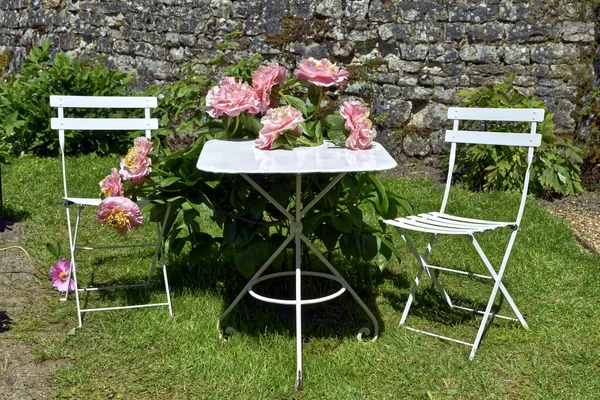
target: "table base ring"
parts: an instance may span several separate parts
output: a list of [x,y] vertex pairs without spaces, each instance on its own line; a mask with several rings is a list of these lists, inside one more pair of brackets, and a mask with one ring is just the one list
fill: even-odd
[[[341,295],[346,292],[345,282],[340,278],[332,274],[323,273],[311,271],[301,271],[302,276],[314,276],[329,279],[338,282],[342,287],[336,292],[330,295],[312,299],[301,300],[300,305],[315,304],[331,300]],[[284,305],[297,305],[297,300],[291,300],[277,299],[260,295],[254,292],[250,286],[248,292],[252,297],[265,302]],[[279,272],[263,276],[257,279],[253,283],[253,285],[260,282],[275,278],[286,276],[295,276],[295,271],[287,271],[285,272]]]

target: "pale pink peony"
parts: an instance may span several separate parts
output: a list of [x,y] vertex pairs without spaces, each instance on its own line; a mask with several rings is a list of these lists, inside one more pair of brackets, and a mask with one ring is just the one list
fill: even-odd
[[359,129],[371,129],[372,123],[369,118],[369,111],[361,101],[351,100],[343,103],[340,107],[340,113],[345,119],[345,128],[352,132],[353,131]]
[[374,137],[375,138],[376,134],[375,130],[371,129],[361,129],[352,131],[350,135],[345,142],[345,146],[353,150],[365,150],[371,148]]
[[272,86],[285,84],[286,69],[276,63],[266,66],[261,66],[257,68],[256,72],[252,74],[252,86],[256,92],[260,100],[260,112],[263,113],[276,104],[278,100],[277,98],[271,98]]
[[265,134],[261,133],[260,132],[258,137],[255,141],[255,145],[257,149],[264,150],[270,150],[273,143],[275,139],[279,137],[279,135],[278,134],[270,133]]
[[108,197],[99,204],[97,216],[97,220],[101,221],[103,224],[115,229],[120,235],[124,235],[127,232],[142,225],[143,221],[143,217],[137,204],[125,197]]
[[266,114],[262,117],[261,122],[263,124],[263,128],[259,131],[259,137],[255,142],[256,146],[260,149],[266,150],[270,149],[273,142],[286,131],[291,131],[300,136],[302,132],[301,127],[297,125],[304,120],[302,113],[298,110],[290,106],[285,106],[267,110]]
[[369,117],[369,111],[361,101],[347,101],[340,106],[340,113],[345,119],[345,128],[350,131],[350,135],[346,141],[346,147],[355,150],[362,150],[370,148],[376,135],[375,131],[372,127],[372,123]]
[[120,164],[121,170],[119,171],[124,180],[131,180],[136,185],[140,183],[146,175],[147,176],[150,172],[151,159],[147,156],[152,149],[152,142],[144,136],[134,139],[134,147],[130,148],[126,156],[122,159]]
[[256,114],[260,112],[261,108],[261,100],[255,90],[249,85],[241,81],[237,82],[234,77],[225,77],[220,81],[220,85],[212,87],[206,95],[206,105],[208,109],[208,113],[211,117],[216,118],[220,117],[224,114],[235,117],[246,111],[251,114]]
[[107,197],[114,196],[123,196],[123,187],[121,177],[118,170],[116,168],[112,168],[112,173],[104,178],[105,179],[99,182],[101,188],[101,192]]
[[70,265],[70,261],[62,257],[57,263],[51,266],[49,276],[52,280],[52,285],[62,292],[66,292],[68,290],[75,290],[75,285],[73,279],[69,279]]
[[347,83],[349,73],[345,70],[340,68],[326,59],[317,60],[311,57],[301,61],[298,67],[294,72],[298,79],[307,81],[321,87],[342,86]]

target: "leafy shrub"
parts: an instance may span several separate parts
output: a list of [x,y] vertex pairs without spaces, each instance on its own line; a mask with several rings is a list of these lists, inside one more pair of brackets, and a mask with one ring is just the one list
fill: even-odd
[[[536,151],[531,170],[530,192],[540,197],[546,197],[556,195],[569,195],[582,192],[580,165],[583,161],[581,149],[575,145],[571,139],[557,135],[553,121],[553,113],[546,110],[544,121],[537,124],[537,133],[542,134],[542,144]],[[464,151],[457,151],[456,164],[464,182],[470,187],[482,190],[521,190],[526,167],[527,148],[502,146],[480,145],[471,145]],[[459,93],[463,98],[462,104],[471,107],[512,108],[546,108],[543,102],[532,95],[523,95],[513,85],[514,76],[510,76],[507,82],[469,91],[463,91]],[[486,123],[485,130],[493,131],[529,132],[529,123],[506,124],[498,123]]]
[[[19,74],[4,81],[0,81],[0,135],[13,154],[30,153],[42,156],[55,155],[58,151],[58,135],[50,129],[50,119],[53,115],[49,102],[49,95],[124,95],[126,86],[133,77],[129,74],[118,71],[110,71],[97,60],[82,61],[74,59],[63,53],[57,54],[52,61],[50,55],[51,40],[45,39],[40,45],[32,48]],[[115,131],[96,136],[70,131],[66,153],[93,153],[104,154],[123,151],[130,142],[130,137],[121,132]],[[79,116],[84,116],[89,112],[83,109],[74,111]],[[112,112],[112,116],[118,116],[127,111]]]
[[[162,127],[168,131],[193,133],[198,138],[189,148],[173,153],[163,148],[163,161],[154,168],[152,175],[155,187],[153,198],[152,220],[161,221],[167,203],[175,209],[175,216],[168,230],[166,238],[168,251],[179,254],[184,250],[188,251],[188,265],[200,267],[204,258],[218,251],[231,259],[239,271],[246,276],[252,275],[282,243],[290,230],[289,221],[262,196],[257,196],[254,188],[240,176],[227,174],[209,174],[198,171],[195,166],[206,140],[231,137],[256,139],[257,128],[249,117],[212,119],[200,111],[205,99],[198,92],[199,87],[206,91],[209,78],[190,67],[188,77],[167,87],[149,89],[164,100],[164,109],[171,117],[161,117]],[[303,233],[310,239],[321,243],[328,252],[340,251],[344,257],[373,261],[382,269],[393,255],[398,256],[392,242],[391,236],[382,220],[397,217],[404,209],[410,210],[409,202],[386,191],[374,173],[356,173],[347,175],[307,213],[303,220]],[[284,206],[294,203],[295,176],[273,174],[253,178],[274,198]],[[308,204],[328,184],[330,177],[315,175],[303,176],[303,189],[302,204]],[[248,81],[255,66],[255,58],[223,69],[223,75],[236,77]],[[198,218],[202,214],[211,216],[222,230],[222,237],[215,237],[203,231]],[[303,92],[299,89],[292,95],[286,95],[283,99],[300,107],[305,101],[299,97],[314,97],[315,93]],[[312,121],[304,128],[311,133],[321,130],[319,121]],[[366,221],[362,215],[370,207],[378,217],[373,221]],[[273,264],[275,268],[281,268],[285,251]],[[298,83],[291,78],[284,87],[288,88]],[[306,111],[314,113],[319,107],[309,106]],[[328,124],[322,127],[323,132],[334,129]],[[312,104],[321,102],[313,99]],[[169,104],[176,104],[169,110]],[[330,115],[334,119],[341,116]]]

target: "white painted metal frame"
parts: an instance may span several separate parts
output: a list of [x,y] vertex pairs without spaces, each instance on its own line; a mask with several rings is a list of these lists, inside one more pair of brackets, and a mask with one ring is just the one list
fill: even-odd
[[[331,182],[304,208],[300,202],[301,196],[301,174],[296,174],[296,190],[295,197],[297,202],[294,216],[289,212],[262,188],[248,174],[240,174],[246,180],[272,204],[286,216],[290,222],[290,230],[288,236],[280,246],[261,267],[254,275],[226,310],[222,313],[217,322],[217,329],[221,333],[221,325],[224,320],[235,307],[246,293],[259,300],[275,304],[294,305],[296,309],[296,343],[297,363],[296,390],[302,391],[302,330],[301,309],[302,305],[315,304],[334,299],[347,291],[367,314],[373,325],[373,341],[377,340],[379,329],[379,325],[377,319],[348,283],[319,250],[302,232],[302,219],[309,210],[328,192],[341,180],[346,173],[337,174]],[[253,289],[254,284],[270,279],[284,276],[295,276],[296,300],[286,300],[271,298],[257,294]],[[313,299],[302,299],[301,288],[301,279],[303,275],[330,279],[339,283],[342,287],[338,291],[330,295]],[[295,238],[295,271],[275,273],[263,276],[262,274],[276,258],[287,246]],[[301,242],[305,243],[321,262],[327,266],[331,274],[306,271],[301,270]],[[357,337],[361,341],[363,334],[370,335],[371,331],[366,326],[359,330]]]
[[[523,215],[528,189],[531,166],[535,148],[541,145],[541,135],[536,133],[537,122],[544,121],[544,109],[506,109],[456,108],[448,109],[448,119],[453,120],[453,129],[446,131],[445,140],[451,144],[448,175],[440,211],[384,221],[396,227],[402,238],[419,263],[419,268],[400,321],[400,326],[405,323],[424,270],[447,303],[449,307],[477,313],[483,315],[475,340],[471,343],[405,326],[408,329],[428,335],[466,345],[471,347],[469,359],[473,360],[490,316],[519,322],[528,330],[527,324],[502,281],[503,277]],[[456,216],[445,213],[446,206],[448,201],[458,143],[503,145],[528,147],[527,164],[520,204],[515,222],[490,221]],[[470,240],[490,275],[479,274],[431,265],[427,261],[433,247],[436,235],[466,235]],[[453,303],[448,293],[432,270],[454,273],[490,280],[494,283],[487,305],[484,311],[463,307]],[[501,264],[497,270],[492,265],[474,235],[507,227],[512,230]],[[510,121],[531,123],[529,134],[517,133],[462,131],[458,129],[460,120],[475,121]],[[516,318],[495,314],[491,310],[499,290],[508,302]],[[430,233],[430,238],[425,252],[421,254],[407,234],[407,231]]]
[[[197,164],[198,169],[213,172],[238,173],[283,214],[289,220],[290,226],[287,238],[258,270],[217,321],[217,329],[222,335],[222,324],[226,318],[247,293],[259,300],[270,303],[295,306],[296,314],[296,347],[297,363],[296,390],[302,390],[302,319],[301,310],[303,305],[319,303],[333,299],[348,291],[373,323],[373,341],[377,340],[380,327],[375,316],[348,283],[320,251],[302,232],[302,219],[310,209],[340,181],[347,172],[356,171],[374,171],[392,168],[397,164],[379,143],[375,143],[371,150],[354,152],[336,146],[329,142],[317,147],[296,148],[291,152],[283,150],[267,151],[255,150],[253,142],[217,141],[210,141],[205,146]],[[295,175],[295,211],[289,211],[279,203],[254,180],[248,173],[286,173]],[[266,280],[294,275],[296,299],[292,300],[276,299],[256,293],[253,288],[257,284]],[[302,299],[301,282],[302,276],[312,276],[332,280],[340,284],[340,289],[329,295],[312,299]],[[302,191],[302,174],[324,172],[336,174],[327,186],[306,206],[301,205]],[[292,240],[295,240],[295,270],[262,275],[265,271]],[[303,271],[301,267],[301,245],[303,241],[322,263],[326,265],[330,273]],[[364,327],[358,331],[358,339],[362,341],[363,335],[371,335],[370,328]],[[236,154],[235,159],[224,157],[223,154]],[[224,331],[231,332],[233,328],[229,327]],[[266,159],[267,163],[260,163]]]
[[[75,295],[78,318],[78,326],[81,327],[83,313],[100,311],[161,306],[167,306],[172,317],[172,308],[163,248],[162,244],[164,231],[170,212],[170,206],[168,206],[162,223],[157,223],[157,243],[145,244],[103,246],[77,246],[77,237],[80,226],[81,215],[84,207],[98,207],[101,201],[99,198],[85,198],[69,196],[64,152],[65,140],[65,131],[72,130],[92,130],[96,131],[119,130],[127,131],[144,130],[146,138],[151,139],[151,131],[158,128],[158,119],[150,117],[150,110],[157,107],[157,99],[153,97],[122,97],[100,96],[66,96],[54,95],[49,97],[51,107],[56,108],[58,116],[50,120],[52,129],[58,130],[61,155],[64,195],[64,203],[66,211],[70,253],[70,262],[69,281],[72,273],[75,286]],[[77,277],[77,272],[75,268],[77,250],[93,250],[113,248],[134,248],[136,247],[154,247],[155,249],[148,275],[145,283],[119,286],[79,288]],[[155,266],[159,258],[162,266],[166,297],[166,302],[123,306],[95,308],[81,308],[79,292],[86,292],[113,289],[123,289],[137,287],[146,287],[150,285]],[[144,118],[64,118],[64,110],[70,108],[113,109],[117,108],[144,109]],[[74,231],[72,227],[70,209],[72,205],[77,207],[77,211]],[[140,200],[137,205],[145,205],[148,201]],[[65,296],[63,301],[68,298],[69,292],[68,287]]]

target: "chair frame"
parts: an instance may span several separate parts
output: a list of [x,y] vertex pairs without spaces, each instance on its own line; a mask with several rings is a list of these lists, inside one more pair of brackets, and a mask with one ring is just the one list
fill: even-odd
[[[151,109],[157,107],[157,97],[78,96],[73,96],[51,95],[50,100],[51,107],[57,109],[57,118],[51,118],[51,128],[58,131],[62,170],[64,194],[64,205],[66,210],[70,255],[70,262],[69,281],[72,273],[75,286],[75,295],[78,318],[78,327],[82,326],[82,313],[101,311],[161,306],[167,306],[171,317],[173,315],[162,241],[170,210],[168,206],[162,223],[157,223],[157,243],[107,246],[77,246],[77,235],[79,230],[81,215],[84,207],[97,207],[101,202],[101,198],[82,198],[69,196],[68,191],[65,161],[65,131],[72,130],[92,130],[97,131],[120,130],[128,131],[145,130],[145,138],[152,139],[151,132],[158,128],[158,119],[149,117]],[[146,281],[140,284],[115,286],[79,288],[75,263],[76,250],[92,250],[122,248],[134,248],[137,247],[156,247]],[[123,289],[149,286],[157,262],[159,258],[162,265],[166,297],[166,302],[122,306],[95,308],[82,308],[78,292],[85,292],[114,289]],[[64,110],[71,108],[110,109],[144,109],[144,118],[65,118]],[[70,206],[77,206],[76,220],[74,230],[72,227]],[[147,200],[138,200],[136,204],[141,205],[149,204]],[[69,293],[69,286],[64,296],[61,301],[67,300]]]
[[[537,123],[544,121],[544,109],[514,109],[468,108],[451,107],[448,111],[448,119],[453,120],[453,130],[446,130],[445,141],[451,143],[447,180],[440,211],[384,221],[386,223],[395,226],[406,244],[419,263],[419,267],[399,324],[410,330],[471,347],[470,360],[474,358],[490,316],[520,322],[523,327],[528,329],[528,325],[511,297],[502,280],[521,223],[527,196],[531,168],[535,148],[540,146],[542,136],[536,133]],[[515,222],[503,222],[459,217],[445,213],[451,187],[457,148],[457,143],[520,146],[528,147],[527,165],[518,213]],[[475,340],[471,343],[406,326],[405,323],[422,276],[424,270],[449,307],[477,313],[483,315]],[[471,272],[431,265],[427,261],[434,244],[436,235],[463,235],[469,238],[490,275],[475,274]],[[493,280],[494,284],[486,307],[484,311],[463,307],[453,303],[448,293],[437,278],[439,271],[454,273],[485,279]],[[501,264],[496,271],[474,235],[481,232],[495,230],[500,228],[508,228],[512,230]],[[527,122],[531,123],[530,134],[498,132],[466,131],[459,130],[459,121],[484,121]],[[500,315],[491,311],[499,290],[510,305],[516,318]],[[425,252],[421,255],[406,231],[413,231],[431,233]]]

